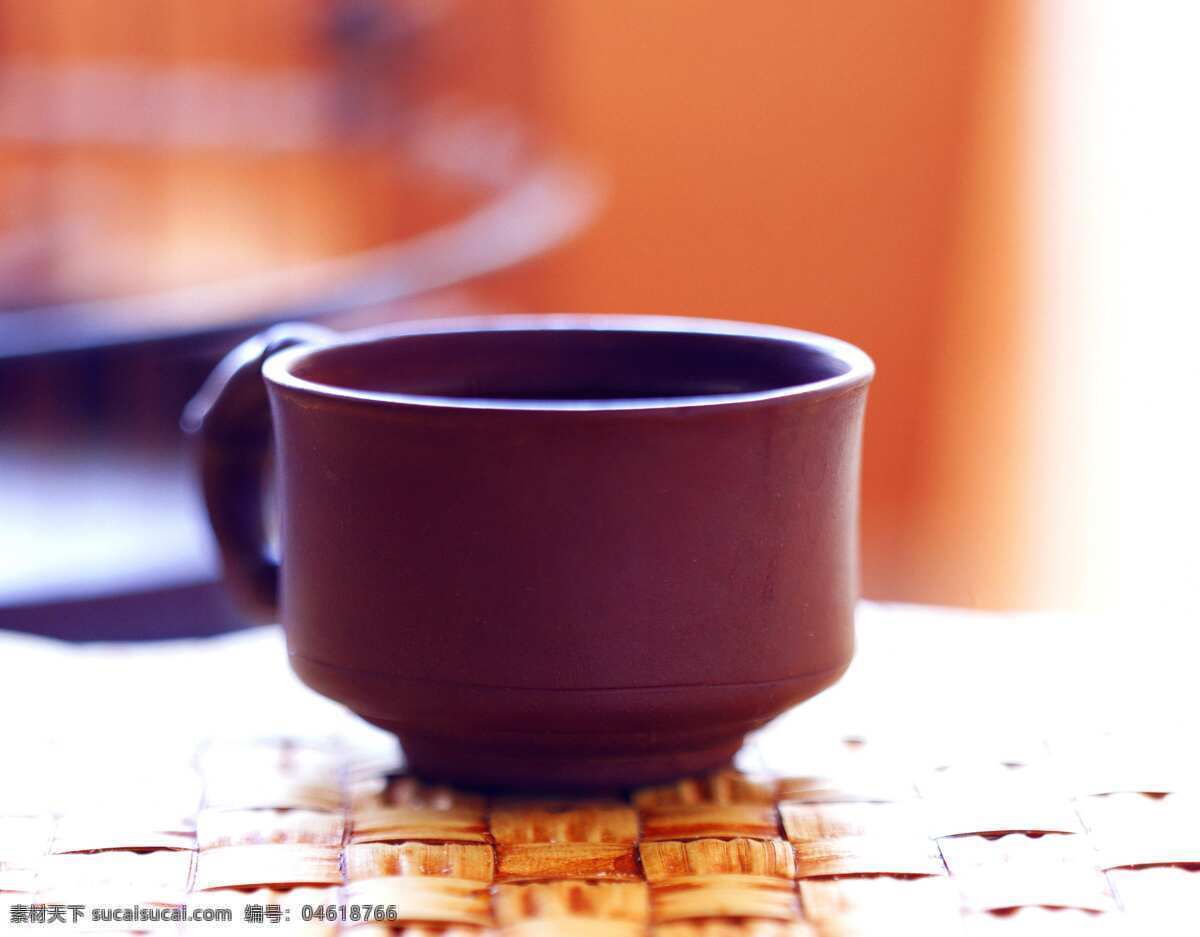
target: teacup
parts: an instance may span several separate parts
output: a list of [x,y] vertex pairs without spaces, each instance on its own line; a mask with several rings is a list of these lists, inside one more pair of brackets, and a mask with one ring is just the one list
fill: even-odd
[[[655,782],[716,767],[733,757],[746,733],[838,680],[852,657],[861,430],[872,361],[845,342],[795,330],[711,320],[607,316],[531,316],[452,321],[343,335],[304,325],[279,326],[232,351],[189,407],[184,424],[197,436],[203,488],[230,589],[244,610],[261,619],[284,623],[292,668],[308,685],[398,735],[410,770],[435,780],[490,787],[611,788]],[[278,563],[266,535],[263,476],[273,440],[279,516]]]

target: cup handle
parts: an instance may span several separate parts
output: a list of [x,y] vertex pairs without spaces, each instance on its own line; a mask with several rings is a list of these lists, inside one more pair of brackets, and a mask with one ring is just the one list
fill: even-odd
[[184,431],[192,439],[201,490],[216,541],[227,588],[240,612],[251,620],[271,622],[279,621],[279,564],[269,553],[264,515],[264,476],[272,438],[271,418],[266,388],[260,368],[271,355],[298,344],[325,344],[338,334],[328,329],[307,323],[281,323],[242,343],[224,357],[185,408],[181,423]]

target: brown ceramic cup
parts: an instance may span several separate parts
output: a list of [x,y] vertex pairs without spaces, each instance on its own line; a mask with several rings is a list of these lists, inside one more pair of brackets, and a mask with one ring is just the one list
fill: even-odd
[[[652,782],[716,767],[734,755],[745,733],[836,681],[851,660],[857,580],[857,508],[862,419],[873,366],[864,353],[840,341],[782,328],[674,318],[545,316],[496,318],[342,336],[305,326],[281,326],[239,347],[220,366],[185,414],[185,425],[198,436],[202,483],[229,585],[245,611],[285,626],[292,667],[307,684],[399,736],[410,770],[434,779],[477,785],[596,789]],[[273,436],[280,519],[278,564],[264,534],[263,471]]]

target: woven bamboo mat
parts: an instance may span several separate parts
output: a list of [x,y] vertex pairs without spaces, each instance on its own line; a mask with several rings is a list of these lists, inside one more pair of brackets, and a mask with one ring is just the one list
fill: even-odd
[[[1001,740],[992,732],[979,745],[951,744],[929,726],[942,717],[934,710],[904,735],[846,734],[829,713],[854,710],[844,695],[801,725],[784,722],[750,741],[734,769],[606,799],[488,797],[407,778],[392,743],[294,686],[278,662],[277,635],[142,651],[68,650],[42,643],[4,647],[9,678],[0,791],[0,930],[87,932],[95,909],[128,906],[231,910],[232,923],[108,924],[106,933],[243,933],[563,937],[849,937],[853,935],[1200,935],[1200,792],[1194,766],[1195,733],[1178,735],[1174,748],[1135,733],[1075,732]],[[287,737],[235,737],[273,726],[289,730]],[[67,920],[83,906],[81,923],[35,923],[56,912]],[[886,704],[866,694],[865,712]]]

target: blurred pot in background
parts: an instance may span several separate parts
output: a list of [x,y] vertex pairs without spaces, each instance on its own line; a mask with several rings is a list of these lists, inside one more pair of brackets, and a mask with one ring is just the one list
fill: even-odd
[[0,187],[6,211],[0,224],[0,510],[0,551],[11,558],[0,575],[0,626],[86,637],[139,637],[221,630],[238,623],[209,584],[214,573],[210,550],[179,452],[178,413],[218,357],[240,338],[276,318],[312,317],[336,326],[503,307],[503,292],[489,286],[486,276],[536,255],[577,231],[593,210],[595,189],[583,173],[551,153],[529,122],[531,84],[525,38],[528,14],[449,3],[360,0],[255,3],[118,0],[97,6],[52,0],[44,4],[0,3]]

